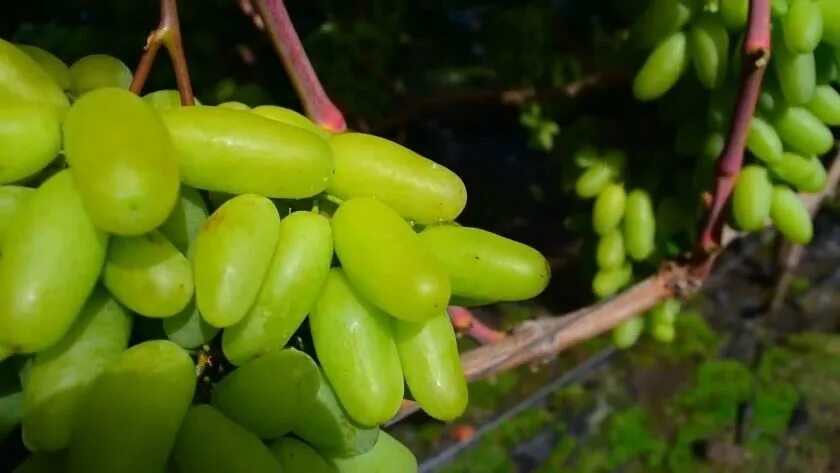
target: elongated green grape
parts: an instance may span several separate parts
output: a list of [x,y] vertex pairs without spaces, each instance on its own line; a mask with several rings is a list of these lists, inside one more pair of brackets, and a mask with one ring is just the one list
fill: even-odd
[[633,259],[639,261],[646,259],[652,252],[654,248],[655,230],[655,217],[651,200],[649,195],[645,190],[635,189],[628,194],[627,204],[623,228],[626,253]]
[[813,53],[796,53],[789,51],[784,47],[779,47],[774,50],[774,57],[772,61],[782,92],[787,103],[794,106],[805,105],[812,99],[816,85],[816,65]]
[[117,300],[133,311],[145,316],[162,318],[175,315],[182,311],[193,297],[193,277],[190,262],[171,242],[157,230],[143,235],[127,237],[115,236],[111,238],[102,275],[103,284]]
[[319,385],[318,367],[308,355],[294,349],[283,349],[252,360],[233,371],[218,383],[213,391],[212,404],[228,417],[260,437],[266,439],[273,439],[281,437],[290,431],[292,427],[303,419],[308,409],[314,404]]
[[816,116],[806,109],[797,107],[789,107],[784,110],[774,119],[773,124],[782,141],[793,148],[805,154],[821,155],[830,150],[834,142],[833,136],[830,129],[821,122]]
[[381,431],[374,448],[363,454],[346,458],[332,458],[328,459],[339,473],[416,473],[418,469],[417,460],[411,451],[385,431]]
[[577,180],[575,184],[575,190],[578,197],[585,199],[597,196],[609,183],[614,176],[614,171],[606,163],[596,163],[589,167]]
[[314,196],[325,189],[334,169],[331,150],[325,140],[303,129],[265,118],[248,111],[203,106],[199,107],[185,107],[169,112],[163,116],[179,155],[183,182],[195,188],[236,194],[255,193],[272,198],[304,198]]
[[250,307],[246,316],[237,324],[227,328],[223,335],[222,345],[226,358],[234,364],[241,364],[256,356],[282,348],[299,327],[315,303],[330,267],[333,255],[332,233],[329,221],[321,215],[306,211],[297,211],[280,221],[278,242],[255,303]]
[[341,269],[333,268],[328,275],[321,294],[309,317],[312,336],[319,361],[342,406],[353,420],[365,426],[375,426],[385,422],[395,415],[399,409],[404,391],[402,370],[388,315],[365,300],[355,291]]
[[785,186],[778,185],[774,187],[770,215],[774,225],[785,238],[794,243],[802,245],[807,244],[811,241],[813,234],[813,226],[811,218],[806,208],[794,191]]
[[680,0],[652,0],[643,12],[634,22],[631,27],[631,42],[635,47],[646,49],[654,46],[684,26],[691,18],[693,13],[692,2]]
[[786,15],[782,19],[782,25],[784,41],[788,50],[797,53],[810,53],[815,50],[823,35],[823,20],[820,8],[816,2],[809,0],[796,0],[791,3]]
[[629,262],[620,267],[598,271],[593,279],[592,286],[592,290],[596,297],[601,298],[609,297],[631,282],[633,274],[632,266]]
[[614,345],[620,349],[627,349],[634,345],[640,337],[644,328],[644,318],[637,316],[624,321],[614,328],[612,332],[612,337]]
[[201,315],[197,308],[193,298],[188,304],[180,313],[162,320],[163,331],[168,339],[187,349],[194,349],[211,341],[221,329],[207,323]]
[[749,9],[749,0],[718,0],[719,11],[727,27],[728,28],[733,31],[739,31],[745,28],[748,19]]
[[286,437],[277,440],[271,444],[269,448],[275,459],[281,467],[282,471],[289,472],[326,473],[335,473],[336,471],[315,449],[303,442],[291,437]]
[[67,470],[67,460],[65,452],[48,452],[43,453],[34,453],[16,467],[11,473],[65,473]]
[[678,299],[667,299],[652,308],[649,313],[650,320],[652,324],[673,324],[681,309],[682,305]]
[[294,110],[288,108],[271,105],[262,105],[251,109],[252,113],[293,126],[301,128],[316,134],[325,139],[331,138],[332,134],[328,131],[318,126],[308,118],[302,114]]
[[436,317],[422,323],[416,323],[394,320],[393,325],[394,337],[399,354],[405,379],[413,398],[424,412],[434,418],[445,421],[453,420],[461,415],[467,407],[468,397],[467,383],[460,361],[454,329],[445,311]]
[[617,229],[600,237],[596,251],[596,260],[599,268],[603,270],[608,270],[621,267],[625,261],[625,253],[623,235],[621,231]]
[[158,229],[180,252],[186,253],[190,244],[194,241],[209,213],[206,205],[198,190],[182,185],[179,198],[167,219]]
[[205,222],[196,238],[194,265],[195,294],[198,308],[205,320],[212,325],[221,328],[233,325],[241,320],[256,299],[260,286],[268,269],[278,238],[280,219],[275,206],[269,199],[253,194],[243,194],[225,202]]
[[735,221],[739,228],[748,231],[756,231],[762,228],[769,217],[773,191],[772,184],[769,179],[765,168],[757,165],[747,165],[741,171],[733,191],[732,204],[732,210]]
[[323,454],[335,457],[343,457],[359,455],[372,449],[379,435],[378,427],[362,427],[351,419],[338,401],[334,392],[325,376],[319,370],[320,382],[315,401],[306,414],[292,430],[294,434],[314,447]]
[[69,473],[162,472],[175,442],[177,433],[193,399],[195,387],[195,369],[188,353],[172,342],[164,340],[153,340],[134,345],[119,356],[94,382],[84,395],[78,409],[68,448]]
[[[168,89],[147,93],[143,96],[143,100],[159,113],[163,114],[172,110],[178,109],[182,107],[180,93],[178,90]],[[198,98],[194,98],[195,105],[202,105]]]
[[6,104],[20,102],[39,104],[53,111],[58,119],[62,118],[64,114],[71,104],[62,89],[38,63],[27,54],[8,41],[0,39],[0,103]]
[[30,353],[39,351],[58,341],[70,327],[95,285],[104,260],[108,236],[98,230],[88,217],[69,171],[60,171],[42,184],[18,211],[3,241],[3,254],[0,260],[0,343],[10,346],[17,352]]
[[445,268],[423,244],[415,232],[396,212],[380,201],[370,198],[355,198],[343,202],[333,216],[332,222],[335,251],[348,278],[358,293],[390,315],[404,320],[417,322],[430,319],[444,310],[451,295],[451,284]]
[[831,85],[821,85],[816,88],[814,96],[812,100],[807,106],[808,110],[823,123],[830,126],[836,126],[840,125],[840,94]]
[[50,52],[36,46],[23,44],[17,44],[16,46],[37,62],[62,90],[67,90],[70,88],[71,80],[69,68],[66,64]]
[[97,288],[90,296],[76,321],[64,337],[57,343],[36,355],[24,392],[22,421],[24,442],[31,451],[54,451],[66,448],[78,406],[88,388],[102,371],[127,348],[132,322],[130,314],[102,290]]
[[2,243],[3,237],[16,213],[33,194],[35,189],[19,186],[9,186],[0,186],[0,255],[2,255]]
[[678,31],[660,43],[650,54],[634,78],[633,89],[634,96],[641,101],[651,101],[660,97],[673,87],[684,72],[688,56],[686,34]]
[[7,104],[0,107],[0,184],[18,181],[31,176],[42,170],[56,157],[61,145],[61,129],[58,119],[52,110],[40,104],[19,102]]
[[650,326],[650,330],[649,328],[651,337],[660,342],[665,343],[669,343],[673,342],[676,337],[676,330],[674,324],[658,324]]
[[284,471],[267,448],[258,437],[209,405],[194,405],[190,408],[179,431],[172,455],[178,470],[182,472],[268,473],[280,473]]
[[793,153],[786,152],[779,161],[769,167],[775,177],[791,185],[798,190],[802,192],[818,192],[822,190],[826,180],[826,172],[822,163],[816,156],[810,156],[808,157]]
[[777,161],[781,158],[783,150],[783,145],[781,139],[773,126],[761,117],[754,116],[751,121],[747,144],[749,151],[756,157],[767,163],[772,163]]
[[529,299],[541,293],[548,284],[550,277],[550,268],[545,257],[536,250],[526,245],[482,229],[449,225],[427,226],[419,235],[420,241],[444,267],[449,277],[453,295],[475,299],[502,301],[511,301]]
[[452,171],[392,141],[372,135],[359,133],[343,133],[332,137],[329,141],[335,160],[335,173],[327,188],[328,193],[343,199],[359,197],[371,197],[382,201],[403,217],[424,224],[454,220],[466,206],[467,194],[463,181]]
[[171,212],[178,197],[179,185],[178,165],[174,149],[161,119],[143,100],[128,91],[112,88],[103,88],[89,93],[75,102],[68,113],[64,125],[65,154],[87,210],[94,222],[108,232],[123,235],[137,235],[151,231],[163,223]]
[[690,52],[697,77],[701,84],[708,89],[713,89],[721,85],[726,78],[729,49],[729,34],[719,16],[711,15],[705,15],[693,24],[688,37]]
[[834,0],[816,0],[819,7],[823,21],[822,39],[836,48],[840,47],[840,4]]
[[130,69],[119,59],[105,54],[93,54],[81,58],[72,64],[69,69],[71,80],[70,92],[76,97],[80,97],[86,93],[97,89],[108,88],[115,88],[128,90],[133,77]]
[[594,231],[599,235],[604,235],[612,231],[619,226],[624,216],[627,196],[623,185],[619,184],[610,184],[601,191],[595,201],[593,208],[593,214],[592,218]]

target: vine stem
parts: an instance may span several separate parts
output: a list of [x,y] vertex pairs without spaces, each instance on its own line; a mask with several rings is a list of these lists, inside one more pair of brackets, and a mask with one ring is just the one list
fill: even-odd
[[262,17],[267,32],[275,49],[281,58],[297,92],[302,101],[307,115],[318,125],[334,133],[344,132],[347,128],[343,115],[327,95],[307,56],[285,6],[283,0],[252,0]]
[[138,95],[141,93],[160,48],[163,45],[168,51],[172,64],[182,105],[189,106],[194,105],[195,101],[191,83],[181,35],[180,24],[177,7],[177,0],[161,0],[161,6],[160,21],[158,27],[149,34],[142,56],[134,74],[129,90]]
[[505,333],[494,329],[485,324],[468,309],[463,307],[454,306],[450,306],[447,311],[453,326],[457,332],[465,334],[477,341],[483,344],[495,343],[501,341],[506,335]]

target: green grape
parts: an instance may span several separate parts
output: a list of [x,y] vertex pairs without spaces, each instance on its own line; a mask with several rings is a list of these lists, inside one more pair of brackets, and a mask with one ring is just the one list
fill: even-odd
[[811,0],[796,0],[791,3],[789,8],[782,20],[784,43],[789,51],[796,53],[810,53],[815,50],[822,37],[823,31],[823,20],[819,5]]
[[822,40],[836,48],[840,47],[840,4],[835,0],[817,0],[816,2],[820,9],[821,15],[823,22]]
[[641,189],[635,189],[628,194],[623,228],[625,248],[627,253],[633,260],[640,261],[645,259],[653,252],[655,236],[655,217],[651,200],[649,194]]
[[620,349],[626,349],[631,347],[639,340],[644,328],[644,319],[639,316],[635,316],[624,321],[614,328],[612,332],[612,339],[615,346]]
[[5,106],[11,103],[22,102],[40,105],[53,111],[60,120],[71,104],[62,89],[38,63],[23,51],[11,43],[0,38],[0,102]]
[[423,224],[454,220],[466,206],[467,194],[463,181],[452,171],[392,141],[372,135],[359,133],[343,133],[332,137],[329,142],[334,154],[335,164],[335,174],[327,187],[327,193],[340,198],[373,197],[388,205],[404,218]]
[[669,325],[673,325],[677,316],[682,308],[682,305],[680,301],[676,299],[668,299],[654,306],[649,313],[650,320],[653,325],[658,325],[662,324]]
[[632,270],[632,266],[629,262],[620,267],[601,270],[597,272],[592,282],[592,290],[596,297],[601,298],[605,298],[614,294],[631,282],[633,274]]
[[252,109],[248,105],[241,102],[235,101],[227,101],[229,102],[224,102],[217,105],[217,107],[222,108],[243,111],[249,111]]
[[635,47],[645,49],[653,47],[684,26],[691,19],[694,8],[693,2],[681,0],[652,0],[641,14],[632,24],[630,32],[630,39]]
[[312,336],[318,359],[340,402],[350,417],[363,426],[376,426],[389,420],[398,412],[404,392],[403,374],[388,315],[359,296],[340,268],[333,268],[328,275],[321,294],[309,317]]
[[775,177],[782,181],[791,185],[799,191],[812,193],[821,191],[826,182],[826,172],[822,163],[817,157],[812,155],[808,157],[789,152],[785,152],[780,160],[771,165],[770,169]]
[[289,348],[269,353],[246,363],[230,373],[215,386],[212,397],[212,404],[228,417],[249,430],[261,438],[270,439],[278,438],[289,432],[293,426],[301,421],[310,407],[314,404],[319,385],[318,367],[306,353]]
[[255,193],[272,198],[304,198],[314,196],[325,189],[334,169],[331,151],[325,140],[310,132],[259,116],[251,112],[213,107],[184,107],[167,113],[163,117],[179,155],[183,182],[195,188],[235,194]]
[[381,431],[375,445],[370,451],[353,457],[343,458],[332,458],[328,459],[336,469],[338,473],[416,473],[418,469],[417,460],[411,451],[385,431]]
[[44,70],[62,90],[68,90],[70,87],[71,79],[69,69],[67,65],[53,54],[41,48],[32,45],[20,44],[15,45],[39,64]]
[[[17,212],[34,193],[35,189],[19,186],[6,185],[8,186],[0,186],[0,246],[1,248],[4,234],[10,227],[13,218]],[[2,249],[0,248],[0,255],[2,255]]]
[[41,104],[20,102],[4,104],[0,109],[0,184],[18,181],[31,176],[46,168],[55,158],[61,147],[61,130],[59,121],[53,111]]
[[329,139],[333,134],[318,126],[308,118],[302,114],[292,109],[271,105],[262,105],[250,110],[255,114],[293,126],[301,128],[316,134],[325,139]]
[[70,174],[65,170],[57,173],[44,182],[27,200],[16,215],[3,240],[3,256],[0,260],[0,343],[12,347],[16,352],[29,353],[40,351],[58,341],[70,327],[95,285],[104,260],[108,236],[96,228],[86,213]]
[[116,58],[105,54],[93,54],[81,58],[71,65],[69,70],[71,78],[70,92],[76,97],[80,97],[84,94],[97,89],[108,88],[116,88],[128,91],[133,77],[132,72],[123,62]]
[[257,436],[230,419],[210,405],[200,404],[190,408],[179,431],[172,455],[178,470],[182,472],[267,473],[280,473],[284,471],[274,458],[272,454]]
[[422,410],[435,419],[446,421],[451,421],[462,415],[467,406],[468,398],[467,382],[460,361],[455,331],[445,310],[436,317],[420,324],[397,320],[393,320],[394,339],[398,350],[405,379],[413,398]]
[[684,72],[688,56],[686,33],[678,32],[673,34],[663,41],[653,50],[635,76],[633,86],[634,96],[641,101],[651,101],[660,97],[673,87]]
[[784,98],[789,105],[797,106],[807,104],[812,99],[816,85],[816,66],[814,53],[794,53],[789,51],[784,47],[779,47],[774,49],[774,57],[771,63],[776,67],[774,68]]
[[190,245],[195,239],[208,215],[208,209],[200,193],[195,189],[185,186],[181,186],[179,198],[167,219],[158,229],[180,252],[186,253]]
[[355,198],[343,202],[333,216],[332,222],[335,251],[348,278],[359,294],[392,316],[403,320],[419,322],[430,319],[445,309],[451,294],[450,281],[445,268],[424,245],[412,228],[393,210],[381,201],[370,198]]
[[720,132],[714,132],[708,134],[703,144],[703,148],[701,151],[701,158],[703,158],[709,162],[713,162],[722,154],[726,141],[726,136]]
[[136,313],[149,317],[163,318],[175,315],[182,311],[193,297],[193,277],[190,262],[171,242],[157,230],[143,235],[127,237],[113,236],[110,241],[102,276],[103,284],[117,300]]
[[807,106],[808,110],[823,123],[829,126],[836,126],[840,125],[840,94],[831,85],[821,85],[816,88],[814,96],[812,100]]
[[290,437],[286,437],[277,440],[271,444],[269,448],[275,459],[281,467],[281,471],[290,472],[325,473],[335,473],[336,471],[315,449],[300,440]]
[[206,322],[199,312],[195,304],[195,300],[193,298],[188,304],[184,310],[174,316],[165,318],[162,321],[163,331],[168,339],[187,349],[194,349],[210,342],[218,333],[220,329],[211,325]]
[[762,228],[769,217],[773,191],[772,184],[769,179],[765,168],[758,165],[746,165],[741,171],[733,191],[732,204],[732,210],[735,221],[740,229],[747,231],[756,231]]
[[805,154],[821,155],[829,151],[834,144],[834,139],[830,129],[826,126],[813,114],[805,108],[789,107],[780,112],[778,116],[774,119],[773,124],[782,141],[793,148]]
[[592,218],[594,231],[599,235],[604,235],[609,233],[618,227],[624,216],[627,195],[623,185],[619,184],[609,184],[598,194],[593,207],[593,213]]
[[616,229],[600,237],[596,251],[596,261],[600,270],[609,270],[619,268],[624,265],[625,259],[625,254],[623,234],[619,229]]
[[[160,90],[148,93],[142,97],[144,101],[159,113],[163,114],[182,107],[180,92],[177,90],[168,89],[164,90]],[[201,105],[201,102],[196,98],[194,98],[195,105]]]
[[124,235],[136,235],[148,232],[160,226],[171,212],[178,197],[179,175],[175,152],[162,120],[144,101],[128,91],[112,88],[103,88],[89,93],[76,101],[67,114],[64,126],[65,154],[87,211],[98,226],[109,233]]
[[838,77],[838,66],[833,47],[826,43],[822,42],[817,47],[814,52],[816,71],[816,78],[817,84],[827,84],[836,81]]
[[610,181],[615,175],[614,169],[613,169],[605,163],[597,163],[590,166],[577,180],[575,184],[575,191],[578,196],[583,199],[591,198],[596,196],[608,185]]
[[781,139],[772,125],[764,119],[758,116],[754,116],[751,121],[747,142],[748,149],[753,155],[766,163],[772,163],[777,161],[781,158],[783,150],[783,145]]
[[15,468],[11,473],[65,473],[67,470],[67,463],[66,452],[57,452],[33,453]]
[[481,300],[510,301],[530,299],[540,294],[548,284],[550,277],[550,267],[545,257],[536,250],[526,245],[482,229],[450,225],[428,226],[419,235],[420,241],[444,267],[449,277],[453,294],[463,297]]
[[359,455],[372,449],[379,435],[378,427],[367,428],[359,425],[349,418],[323,374],[319,370],[320,383],[314,404],[310,407],[305,416],[292,430],[294,434],[316,448],[321,453],[335,457],[343,457]]
[[728,29],[735,31],[739,31],[745,28],[748,19],[749,11],[749,0],[719,0],[719,11]]
[[254,357],[282,348],[291,338],[315,303],[330,267],[333,256],[332,233],[329,220],[321,215],[306,211],[297,211],[280,221],[278,242],[256,300],[243,320],[224,331],[222,345],[225,356],[233,364],[240,364]]
[[271,257],[277,243],[280,218],[273,203],[267,198],[253,194],[242,194],[227,201],[206,220],[197,236],[193,268],[197,306],[205,320],[212,325],[221,328],[228,327],[240,321],[254,302],[271,261]]
[[774,225],[785,238],[794,243],[803,245],[807,244],[811,241],[813,234],[813,226],[810,214],[805,206],[793,190],[783,185],[778,185],[774,187],[770,215]]
[[651,337],[660,342],[665,343],[669,343],[673,342],[676,337],[676,332],[674,324],[655,324],[650,326],[649,330]]
[[133,320],[129,313],[102,290],[97,288],[89,298],[74,324],[59,342],[40,352],[35,357],[24,392],[22,421],[24,442],[30,451],[56,451],[67,447],[76,412],[86,390],[103,370],[127,348]]
[[726,78],[729,49],[729,35],[724,24],[718,16],[708,14],[703,16],[691,27],[688,38],[690,51],[697,77],[701,84],[708,89],[713,89],[721,86]]
[[154,340],[136,344],[124,352],[99,376],[85,393],[77,411],[68,449],[69,473],[110,473],[159,472],[163,470],[175,442],[179,429],[193,399],[195,388],[195,368],[188,353],[172,342],[164,340]]

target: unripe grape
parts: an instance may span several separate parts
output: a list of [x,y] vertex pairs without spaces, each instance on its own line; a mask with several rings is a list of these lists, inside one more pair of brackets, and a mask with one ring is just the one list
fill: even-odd
[[749,9],[749,0],[719,0],[719,11],[727,27],[728,28],[733,31],[739,31],[745,28],[748,19]]
[[692,27],[688,36],[690,52],[698,79],[702,85],[708,89],[713,89],[721,85],[726,79],[728,57],[729,53],[729,35],[719,16],[707,14],[700,18]]
[[292,437],[285,437],[273,442],[270,446],[270,451],[284,472],[330,473],[337,473],[336,469],[327,463],[325,459],[314,449],[306,443]]
[[653,50],[635,76],[633,86],[634,96],[641,101],[652,101],[662,96],[675,85],[684,71],[687,61],[687,41],[685,33],[677,32],[665,39]]
[[817,0],[816,4],[819,6],[823,22],[822,40],[836,48],[840,47],[840,4],[834,0]]
[[181,252],[186,254],[190,245],[194,241],[209,213],[203,198],[196,189],[181,185],[180,195],[168,217],[157,229]]
[[351,473],[398,472],[413,473],[418,471],[417,460],[411,451],[385,431],[381,431],[375,446],[369,452],[353,457],[328,459],[333,466],[341,473]]
[[608,270],[620,267],[625,263],[625,255],[623,235],[619,229],[616,229],[600,237],[596,251],[596,259],[598,266],[601,270]]
[[577,180],[575,184],[575,191],[579,198],[586,199],[597,196],[609,183],[615,174],[613,169],[603,162],[599,162],[590,166]]
[[630,34],[631,42],[635,47],[647,49],[653,47],[681,28],[691,19],[695,5],[691,0],[652,0],[643,12],[632,24]]
[[640,316],[635,316],[632,318],[624,321],[614,328],[612,332],[612,338],[615,346],[620,349],[627,349],[634,345],[640,337],[644,328],[644,319]]
[[808,110],[816,117],[825,124],[831,126],[836,126],[840,125],[840,94],[830,85],[821,85],[816,88],[814,96],[812,100],[807,106]]
[[748,231],[755,231],[761,229],[769,217],[773,191],[772,185],[768,177],[766,169],[757,165],[747,165],[741,170],[733,192],[732,203],[732,210],[734,218],[739,228]]
[[70,89],[71,79],[69,68],[63,61],[51,53],[41,48],[32,45],[20,44],[15,45],[37,62],[49,75],[62,90],[66,90]]
[[798,190],[802,192],[817,192],[821,191],[827,178],[825,169],[821,161],[815,156],[806,157],[795,153],[785,152],[780,160],[771,165],[770,169],[777,178],[791,185]]
[[594,203],[592,220],[595,233],[602,235],[608,234],[618,227],[624,215],[627,201],[627,195],[623,185],[619,184],[610,184],[603,189],[599,194]]
[[783,145],[781,139],[776,131],[770,123],[758,116],[754,116],[751,121],[747,144],[749,151],[756,157],[767,163],[772,163],[777,161],[781,158],[783,150]]
[[812,53],[822,38],[823,30],[823,20],[819,5],[811,0],[793,0],[787,12],[782,19],[782,24],[784,43],[790,51],[797,53]]
[[633,274],[632,270],[632,266],[629,262],[620,267],[606,270],[601,270],[597,272],[592,282],[592,290],[596,297],[601,298],[605,298],[614,294],[631,282]]
[[120,59],[104,54],[94,54],[81,58],[70,66],[71,85],[70,91],[77,98],[90,91],[103,88],[115,88],[128,90],[133,78],[132,72]]
[[774,186],[773,197],[770,214],[774,225],[785,238],[794,243],[803,245],[807,244],[811,241],[813,234],[813,226],[811,217],[806,208],[794,191],[785,186]]
[[805,108],[793,107],[787,107],[773,120],[773,125],[783,142],[803,153],[809,155],[822,155],[831,149],[834,144],[834,139],[831,130],[826,126],[813,114]]
[[655,236],[655,217],[652,203],[649,194],[641,189],[635,189],[628,194],[627,203],[623,228],[625,248],[629,256],[636,261],[644,260],[653,252]]
[[774,66],[782,92],[787,103],[794,106],[805,105],[812,99],[816,85],[816,66],[813,52],[803,53],[797,53],[787,50],[783,45],[774,49],[774,56],[771,62]]
[[53,110],[39,103],[13,102],[0,106],[0,184],[16,182],[34,175],[48,166],[56,157],[61,147],[61,129],[59,121]]
[[5,104],[25,102],[47,108],[55,114],[57,119],[62,119],[70,105],[69,101],[62,89],[38,63],[27,54],[9,42],[0,38],[0,102]]

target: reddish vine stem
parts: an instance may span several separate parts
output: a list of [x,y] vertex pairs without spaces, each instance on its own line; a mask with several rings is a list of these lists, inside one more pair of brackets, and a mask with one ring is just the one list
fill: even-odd
[[194,104],[194,94],[192,88],[180,30],[180,23],[177,8],[177,0],[161,0],[161,10],[159,26],[149,34],[142,56],[134,74],[129,90],[136,94],[140,95],[161,46],[166,48],[170,56],[182,105],[190,106]]
[[307,56],[282,0],[253,0],[262,18],[275,50],[280,56],[298,94],[302,101],[306,113],[316,124],[330,131],[338,133],[347,130],[346,122],[341,112],[328,97]]
[[501,341],[506,335],[505,333],[494,329],[485,324],[479,319],[467,308],[455,306],[449,306],[448,311],[450,319],[456,331],[467,335],[477,341],[483,344],[495,343]]
[[[718,161],[716,184],[706,225],[699,239],[699,249],[706,255],[716,252],[720,249],[722,232],[724,221],[724,208],[730,197],[738,175],[742,167],[747,138],[754,113],[764,74],[770,58],[771,45],[770,30],[770,0],[751,0],[748,27],[743,47],[742,78],[726,145]],[[711,265],[704,264],[701,269],[707,273]]]

